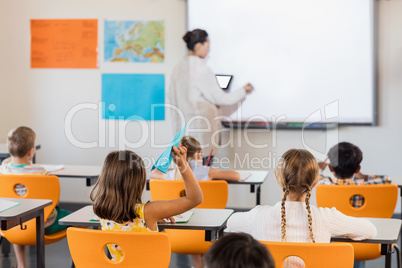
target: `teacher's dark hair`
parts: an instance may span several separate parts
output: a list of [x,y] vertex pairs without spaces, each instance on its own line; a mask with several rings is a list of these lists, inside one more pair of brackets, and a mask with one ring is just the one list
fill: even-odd
[[196,29],[192,31],[188,31],[183,37],[183,39],[187,45],[187,48],[192,51],[193,51],[196,44],[199,43],[203,44],[203,43],[207,41],[208,33],[204,30],[200,29]]
[[231,234],[226,234],[211,246],[203,258],[204,264],[207,268],[241,268],[245,267],[250,268],[274,268],[275,264],[273,259],[266,246],[254,239],[251,235],[244,233],[229,233]]

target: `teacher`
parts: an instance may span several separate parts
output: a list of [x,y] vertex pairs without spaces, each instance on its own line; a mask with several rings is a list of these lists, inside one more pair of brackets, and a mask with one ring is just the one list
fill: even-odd
[[206,58],[209,52],[210,46],[210,42],[206,30],[196,29],[186,33],[183,38],[189,51],[187,56],[182,59],[173,70],[171,77],[169,98],[170,100],[174,130],[176,134],[183,127],[183,123],[189,124],[187,125],[188,134],[196,138],[200,142],[205,154],[209,154],[213,148],[216,153],[216,147],[220,142],[220,137],[219,133],[221,128],[220,107],[225,106],[232,106],[244,100],[247,94],[253,92],[253,88],[249,83],[240,89],[230,93],[224,92],[220,87],[217,81],[214,73],[206,64]]

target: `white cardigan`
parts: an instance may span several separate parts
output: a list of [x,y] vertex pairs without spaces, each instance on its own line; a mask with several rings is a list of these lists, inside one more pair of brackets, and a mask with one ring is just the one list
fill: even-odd
[[[313,235],[317,243],[329,243],[332,235],[345,235],[354,240],[370,239],[378,233],[375,227],[369,220],[344,215],[335,208],[318,208],[310,205],[313,224]],[[258,206],[248,212],[238,213],[234,213],[229,219],[227,223],[228,232],[243,232],[248,233],[258,240],[267,241],[281,241],[281,202],[273,206]],[[286,219],[286,242],[301,242],[303,243],[312,242],[309,233],[307,213],[305,202],[292,202],[288,201],[285,203]]]
[[[170,87],[168,95],[168,103],[179,108],[179,112],[167,106],[173,119],[173,129],[176,133],[185,125],[182,123],[189,123],[189,120],[194,120],[196,116],[204,116],[210,124],[209,126],[206,120],[200,119],[196,120],[188,126],[194,131],[189,130],[188,135],[194,136],[203,145],[210,144],[204,148],[204,153],[209,155],[211,148],[215,148],[211,142],[211,137],[219,137],[218,133],[212,134],[221,128],[221,118],[216,118],[219,114],[219,110],[218,106],[232,105],[242,101],[246,95],[245,89],[241,89],[230,93],[226,93],[220,88],[215,76],[211,69],[206,65],[205,61],[197,56],[185,56],[174,69],[171,76]],[[185,122],[181,122],[180,112],[184,116]],[[202,131],[196,131],[197,128]]]

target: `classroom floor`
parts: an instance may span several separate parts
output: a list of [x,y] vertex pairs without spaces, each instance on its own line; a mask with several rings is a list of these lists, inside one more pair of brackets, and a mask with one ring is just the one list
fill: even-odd
[[[46,245],[45,250],[45,261],[46,267],[51,268],[71,268],[71,259],[66,238],[58,242],[52,244]],[[192,267],[191,256],[172,253],[171,260],[169,268],[188,268]],[[17,264],[15,256],[11,245],[11,251],[9,256],[5,257],[1,254],[0,268],[7,268],[16,267]],[[32,268],[36,267],[36,247],[28,247],[26,250],[27,262],[28,268]],[[366,268],[377,268],[384,267],[385,263],[385,257],[382,257],[376,260],[366,262]],[[397,267],[395,254],[393,254],[392,261],[392,268],[396,268]],[[73,207],[63,206],[61,203],[60,207],[74,211],[80,207]],[[399,239],[398,242],[401,248],[401,239]],[[398,218],[400,215],[394,215]]]

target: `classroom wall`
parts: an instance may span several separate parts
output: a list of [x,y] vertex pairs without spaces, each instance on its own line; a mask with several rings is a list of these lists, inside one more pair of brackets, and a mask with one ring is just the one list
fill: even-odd
[[[30,126],[36,131],[38,144],[42,147],[37,154],[38,162],[52,164],[76,164],[101,165],[108,152],[117,149],[125,137],[131,145],[126,147],[151,160],[157,158],[164,149],[154,147],[168,142],[172,138],[170,116],[165,122],[144,122],[149,134],[142,134],[142,125],[137,122],[111,121],[106,122],[99,119],[99,111],[87,109],[76,114],[73,118],[71,126],[72,132],[77,139],[84,142],[100,142],[100,147],[89,149],[78,148],[66,138],[65,119],[70,110],[80,104],[87,103],[99,104],[101,93],[101,73],[164,73],[166,77],[166,90],[169,84],[169,76],[174,66],[186,52],[185,45],[181,38],[186,30],[186,0],[129,0],[108,1],[104,0],[68,1],[42,0],[33,1],[21,0],[19,1],[2,1],[0,11],[1,34],[0,49],[0,71],[1,91],[0,106],[2,117],[0,127],[0,143],[5,142],[7,133],[10,129],[22,125]],[[231,141],[231,145],[220,150],[217,155],[228,167],[244,169],[266,169],[270,172],[267,180],[262,187],[262,204],[274,204],[280,200],[281,194],[273,176],[273,168],[279,157],[289,148],[301,148],[306,147],[318,157],[322,157],[328,148],[338,141],[348,141],[356,144],[362,149],[364,156],[362,171],[366,173],[389,174],[402,174],[399,151],[402,146],[401,136],[402,130],[401,109],[399,103],[402,98],[402,77],[400,73],[402,62],[402,37],[399,33],[402,22],[402,0],[377,1],[379,9],[379,125],[375,127],[342,127],[329,131],[312,131],[284,130],[273,131],[261,130],[228,130],[223,136],[223,142]],[[99,69],[86,70],[80,69],[30,69],[30,19],[95,18],[99,20]],[[165,62],[159,64],[137,63],[103,63],[103,19],[138,20],[165,20]],[[83,180],[61,178],[61,202],[89,202],[88,194],[91,188],[86,187]],[[255,202],[255,195],[249,193],[249,187],[230,186],[229,207],[251,208]],[[241,165],[247,157],[251,160],[249,166]],[[146,142],[139,147],[138,144],[145,136]],[[144,200],[150,199],[149,193],[144,193]],[[106,138],[99,140],[99,132]]]

